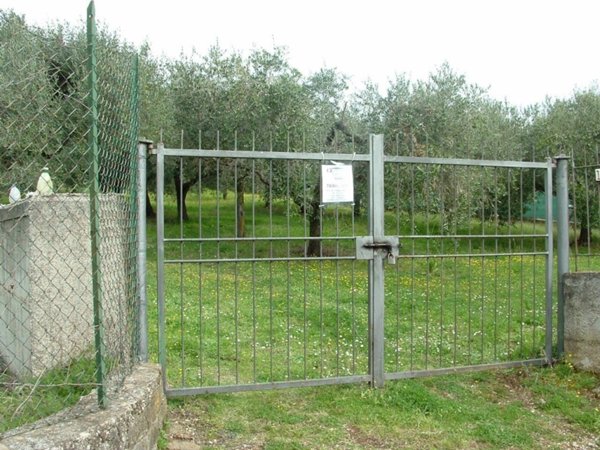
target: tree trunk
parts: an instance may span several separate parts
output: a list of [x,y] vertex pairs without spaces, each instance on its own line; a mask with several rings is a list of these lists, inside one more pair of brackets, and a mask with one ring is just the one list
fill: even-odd
[[237,225],[237,237],[241,238],[245,237],[245,222],[244,199],[244,195],[245,189],[244,182],[243,178],[239,177],[237,181],[236,188],[236,203]]
[[150,200],[149,194],[150,193],[146,192],[146,218],[155,218],[156,216],[156,214],[154,210]]
[[586,227],[582,225],[580,231],[579,237],[577,241],[578,246],[586,246],[591,242],[592,238],[592,231]]
[[355,195],[353,213],[355,218],[356,218],[360,217],[361,211],[361,199],[360,195],[356,194]]
[[[319,177],[313,193],[313,197],[310,208],[309,225],[309,233],[311,238],[320,237],[321,235],[320,199],[321,195],[321,182]],[[321,239],[311,239],[308,243],[306,253],[306,255],[314,257],[322,255],[322,244]]]
[[189,217],[187,211],[187,207],[185,202],[187,194],[192,186],[198,181],[197,177],[193,180],[182,183],[178,173],[176,173],[174,177],[175,189],[176,193],[177,205],[177,210],[178,218],[187,221]]

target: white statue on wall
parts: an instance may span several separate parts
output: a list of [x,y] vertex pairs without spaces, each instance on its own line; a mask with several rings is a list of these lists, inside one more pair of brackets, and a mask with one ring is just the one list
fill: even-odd
[[40,195],[49,195],[54,192],[53,187],[53,183],[51,178],[48,172],[48,167],[43,167],[41,174],[38,179],[36,192]]

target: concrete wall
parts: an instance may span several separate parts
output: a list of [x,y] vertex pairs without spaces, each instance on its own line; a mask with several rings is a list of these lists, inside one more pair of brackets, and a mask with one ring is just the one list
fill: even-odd
[[100,411],[97,405],[95,392],[83,398],[79,404],[52,417],[28,426],[9,431],[0,440],[0,450],[44,450],[48,449],[61,450],[78,450],[82,449],[93,450],[148,450],[157,448],[157,442],[167,411],[159,365],[145,364],[136,367],[131,375],[127,377],[117,397],[110,402],[107,409]]
[[[93,314],[89,196],[82,194],[58,194],[25,200],[0,210],[0,354],[11,372],[20,377],[37,376],[52,368],[61,366],[93,349]],[[107,194],[101,198],[101,236],[100,249],[106,346],[111,359],[131,359],[131,329],[132,265],[127,262],[131,250],[128,238],[127,204],[123,195]]]
[[565,274],[563,281],[565,297],[565,355],[574,366],[582,370],[600,373],[600,273],[581,272]]

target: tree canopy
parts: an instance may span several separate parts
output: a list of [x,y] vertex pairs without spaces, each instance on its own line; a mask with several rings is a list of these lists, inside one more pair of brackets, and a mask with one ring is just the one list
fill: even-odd
[[[367,81],[360,89],[350,91],[347,75],[326,67],[306,75],[292,65],[285,48],[255,48],[246,52],[225,50],[215,44],[206,54],[194,53],[173,59],[155,57],[149,44],[136,49],[105,28],[100,33],[100,50],[117,56],[115,66],[137,53],[139,60],[140,135],[171,147],[217,149],[244,149],[322,152],[329,145],[339,152],[362,152],[368,133],[383,133],[386,137],[385,151],[389,154],[436,157],[535,160],[563,153],[572,156],[575,166],[586,167],[599,163],[600,125],[600,92],[596,86],[574,92],[570,99],[547,99],[544,103],[520,109],[490,97],[486,89],[472,83],[445,63],[423,80],[412,80],[400,73],[383,88]],[[83,30],[60,24],[39,28],[28,25],[22,17],[11,11],[0,11],[0,133],[0,170],[5,176],[4,184],[18,180],[51,160],[64,184],[74,189],[83,182],[72,165],[83,163],[85,156],[85,116],[81,95],[85,74],[85,34]],[[235,169],[237,177],[221,177],[220,190],[243,193],[245,180],[253,171],[262,181],[259,189],[273,197],[292,195],[298,208],[306,208],[312,201],[300,187],[302,180],[288,180],[289,166],[270,166],[271,182],[264,177],[265,165],[220,166],[223,175]],[[443,186],[441,202],[450,214],[473,215],[486,205],[468,205],[460,187],[479,182],[465,173],[439,170],[434,179]],[[185,195],[199,179],[196,161],[186,160],[181,169],[174,160],[168,168],[172,192],[177,194],[182,215],[186,216]],[[578,178],[573,201],[579,203],[578,214],[598,216],[597,205],[584,206],[582,195],[596,188],[590,179]],[[214,164],[208,162],[202,166],[203,189],[216,189]],[[519,186],[510,183],[491,194],[497,203],[508,202],[510,190]],[[34,74],[27,83],[17,83],[24,73]],[[365,193],[357,189],[357,204]],[[40,129],[46,138],[40,143]],[[356,170],[356,177],[367,176]],[[149,180],[154,176],[150,165]]]

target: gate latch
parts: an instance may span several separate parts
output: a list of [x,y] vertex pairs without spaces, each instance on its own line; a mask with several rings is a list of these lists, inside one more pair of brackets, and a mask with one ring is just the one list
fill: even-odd
[[356,258],[359,260],[372,260],[377,252],[387,258],[388,263],[392,264],[396,264],[396,259],[399,255],[399,247],[400,249],[399,238],[396,236],[386,236],[379,240],[375,241],[372,236],[358,236],[356,239]]

